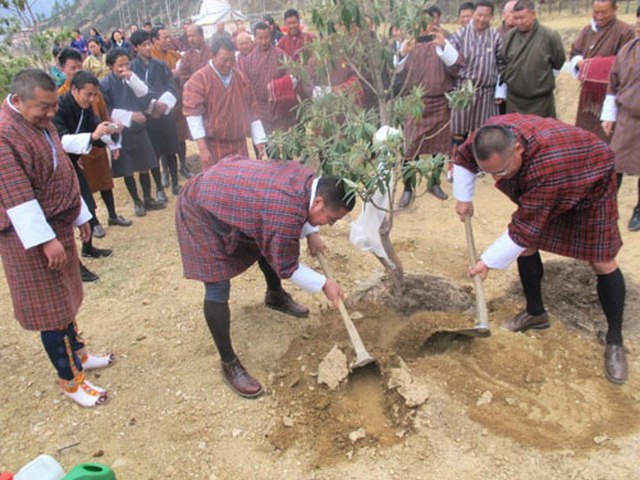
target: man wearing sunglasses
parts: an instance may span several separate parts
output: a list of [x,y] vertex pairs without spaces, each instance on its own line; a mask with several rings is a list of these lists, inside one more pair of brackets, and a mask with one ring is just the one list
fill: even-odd
[[469,270],[470,276],[478,275],[485,280],[490,269],[505,269],[516,259],[527,305],[525,310],[502,326],[509,331],[517,332],[550,327],[549,316],[544,306],[541,291],[543,272],[540,250],[588,262],[597,276],[597,291],[608,325],[605,355],[605,376],[613,383],[621,384],[627,381],[627,363],[622,343],[622,326],[625,296],[625,280],[616,262],[616,256],[622,244],[618,224],[614,154],[606,144],[590,133],[556,120],[529,115],[512,114],[491,118],[460,147],[455,157],[454,176],[454,194],[457,200],[456,211],[462,220],[474,213],[472,199],[477,172],[482,171],[494,177],[496,187],[518,205],[506,230],[482,255],[481,260]]

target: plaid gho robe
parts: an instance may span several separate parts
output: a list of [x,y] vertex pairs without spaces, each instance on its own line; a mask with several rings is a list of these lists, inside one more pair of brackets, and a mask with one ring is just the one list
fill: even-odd
[[[490,118],[484,125],[502,125],[512,130],[524,148],[522,165],[516,176],[510,179],[497,179],[495,186],[518,205],[508,228],[510,238],[521,247],[533,247],[560,255],[590,262],[605,262],[614,259],[622,244],[617,222],[618,214],[616,195],[617,188],[613,151],[593,134],[554,119],[537,117],[532,115],[510,114]],[[472,152],[473,135],[458,149],[455,159],[455,163],[476,174],[479,169]]]
[[[42,130],[25,121],[22,116],[11,109],[5,102],[0,109],[0,252],[13,304],[15,316],[23,328],[30,330],[49,330],[62,328],[74,321],[83,298],[83,292],[73,228],[73,224],[80,212],[80,193],[77,178],[72,165],[60,142],[57,132],[52,124],[46,127],[54,143],[57,154],[57,169],[53,168],[52,149]],[[49,224],[64,247],[67,259],[63,269],[58,271],[50,269],[41,244],[25,250],[13,227],[6,210],[34,199],[38,201]]]
[[298,267],[300,237],[304,223],[308,220],[309,205],[314,172],[294,162],[266,162],[253,160],[240,156],[232,156],[224,159],[187,182],[178,198],[176,208],[176,224],[185,278],[207,282],[217,282],[229,279],[243,272],[263,255],[280,278],[289,278]]

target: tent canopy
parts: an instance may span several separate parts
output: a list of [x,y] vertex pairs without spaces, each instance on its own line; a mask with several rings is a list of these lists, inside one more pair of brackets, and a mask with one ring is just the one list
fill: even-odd
[[219,22],[234,22],[237,20],[247,21],[247,17],[237,10],[232,9],[227,2],[218,0],[203,0],[199,13],[192,17],[192,21],[198,25],[205,26],[214,26]]

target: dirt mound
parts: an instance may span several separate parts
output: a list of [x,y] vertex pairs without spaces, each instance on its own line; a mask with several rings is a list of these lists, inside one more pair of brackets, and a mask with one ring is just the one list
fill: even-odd
[[328,312],[323,319],[322,326],[310,329],[293,343],[278,363],[282,368],[271,380],[273,394],[279,404],[275,428],[270,437],[272,444],[279,449],[286,449],[297,443],[312,445],[318,464],[334,463],[345,459],[345,455],[351,456],[362,447],[388,446],[397,442],[411,426],[412,411],[404,407],[398,394],[386,387],[387,381],[383,369],[387,363],[386,332],[393,332],[401,329],[405,322],[393,312],[377,305],[359,305],[358,311],[363,317],[354,321],[359,329],[365,343],[379,363],[354,370],[336,391],[317,383],[317,370],[322,358],[336,345],[343,350],[351,362],[354,355],[341,319],[337,312]]
[[310,329],[292,345],[279,362],[283,369],[271,378],[272,391],[277,401],[276,427],[269,436],[274,447],[284,450],[296,444],[311,445],[319,463],[333,463],[355,455],[362,448],[375,448],[394,444],[417,429],[416,420],[421,407],[409,408],[395,389],[389,388],[390,371],[404,360],[415,377],[421,378],[428,390],[445,393],[447,401],[457,404],[461,414],[480,424],[486,430],[524,445],[546,450],[589,450],[608,440],[630,434],[640,427],[640,406],[630,389],[613,386],[604,379],[602,372],[602,347],[584,336],[577,336],[558,321],[548,330],[516,335],[495,327],[519,311],[513,302],[501,302],[491,314],[493,336],[487,339],[473,339],[450,334],[446,330],[471,327],[475,319],[460,312],[423,311],[407,319],[387,307],[374,304],[359,304],[354,311],[357,325],[367,347],[377,361],[377,365],[354,370],[335,391],[317,383],[317,369],[322,359],[336,344],[352,361],[354,356],[338,312],[328,312],[322,326]]
[[350,304],[365,302],[383,304],[402,315],[409,316],[418,311],[464,311],[474,306],[470,288],[462,288],[443,278],[431,275],[425,275],[405,274],[404,290],[401,295],[395,295],[391,293],[392,289],[391,280],[386,276],[380,275],[374,276],[361,284],[358,290],[350,298]]

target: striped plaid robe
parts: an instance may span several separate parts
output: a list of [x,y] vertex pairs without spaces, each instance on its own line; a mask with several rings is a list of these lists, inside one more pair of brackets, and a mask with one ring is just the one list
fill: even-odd
[[[77,178],[70,160],[64,150],[53,124],[46,127],[54,143],[57,154],[57,169],[53,169],[52,149],[42,130],[25,121],[23,117],[11,109],[5,102],[0,109],[0,252],[12,299],[15,316],[23,328],[30,330],[49,330],[62,328],[74,321],[83,298],[83,292],[73,228],[73,224],[80,211],[80,194]],[[62,270],[50,270],[41,244],[25,250],[12,225],[6,210],[34,199],[38,201],[49,224],[64,247],[67,259]]]
[[[554,119],[537,117],[532,115],[511,114],[490,118],[485,125],[501,125],[511,129],[524,149],[521,168],[515,177],[508,179],[497,179],[495,186],[518,205],[508,228],[510,238],[521,247],[533,247],[560,255],[590,262],[605,262],[614,259],[622,244],[617,222],[618,216],[614,155],[607,145],[592,134]],[[472,152],[473,134],[457,151],[455,162],[475,174],[479,171]]]
[[267,162],[252,160],[238,155],[224,159],[187,182],[178,198],[176,208],[176,223],[185,278],[207,282],[217,282],[229,279],[243,272],[263,255],[280,278],[289,278],[298,267],[299,241],[304,223],[308,220],[308,213],[314,172],[294,162]]
[[472,21],[469,25],[460,29],[452,35],[450,41],[454,47],[464,57],[464,66],[456,77],[455,88],[459,89],[467,80],[471,80],[476,88],[471,105],[464,110],[452,109],[452,135],[459,135],[466,134],[480,127],[490,117],[498,115],[498,107],[495,102],[495,88],[499,74],[503,71],[502,46],[502,39],[496,30],[488,28],[481,33],[474,29]]

